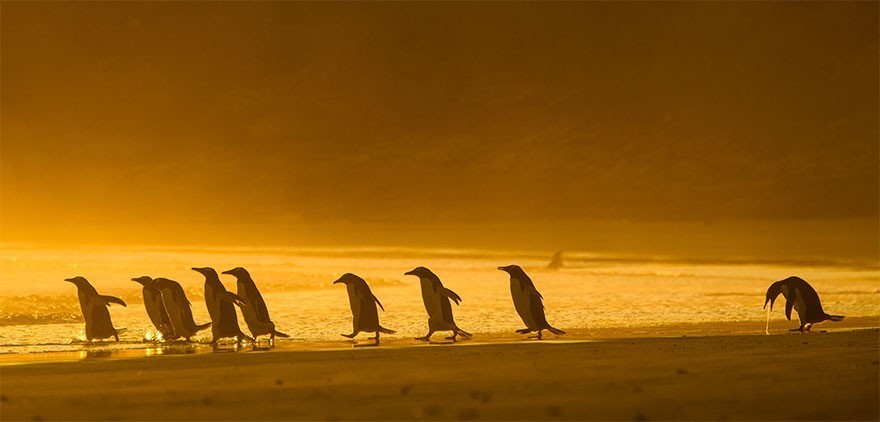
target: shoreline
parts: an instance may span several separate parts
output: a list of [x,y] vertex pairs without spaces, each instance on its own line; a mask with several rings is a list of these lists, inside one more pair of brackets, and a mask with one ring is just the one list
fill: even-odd
[[238,420],[242,419],[265,420],[512,420],[877,420],[880,414],[879,328],[809,334],[701,336],[503,343],[413,347],[385,347],[304,351],[286,350],[263,353],[209,353],[141,359],[98,359],[75,363],[65,362],[3,366],[1,419],[6,420]]
[[[158,356],[180,356],[219,353],[274,353],[347,350],[353,349],[353,343],[341,338],[337,340],[311,341],[279,339],[271,349],[264,341],[257,345],[245,345],[237,349],[230,343],[216,350],[206,343],[184,342],[156,343],[133,343],[138,347],[120,348],[116,342],[98,342],[90,344],[82,344],[80,350],[65,351],[11,353],[0,353],[0,367],[92,360],[121,360],[150,358]],[[638,327],[569,328],[566,335],[556,337],[546,332],[544,343],[568,343],[609,341],[627,339],[684,338],[697,337],[719,337],[735,335],[750,336],[764,336],[764,321],[752,321],[684,323]],[[844,332],[880,328],[880,317],[850,317],[840,322],[815,325],[813,332],[802,335],[811,335],[829,332]],[[523,335],[506,332],[477,333],[473,339],[459,341],[453,346],[468,346],[532,342]],[[422,347],[429,344],[409,338],[384,337],[379,348],[397,349]],[[771,321],[771,335],[801,334],[789,332],[789,325],[796,327],[796,322],[782,321]],[[447,346],[443,339],[447,333],[437,332],[431,346]],[[368,344],[368,334],[360,333],[357,344]]]

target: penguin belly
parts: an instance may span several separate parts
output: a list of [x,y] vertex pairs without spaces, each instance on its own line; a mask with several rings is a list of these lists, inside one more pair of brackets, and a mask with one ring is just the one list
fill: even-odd
[[211,320],[215,323],[219,321],[221,304],[219,297],[222,292],[207,282],[204,287],[205,293],[205,303]]
[[173,328],[168,314],[163,303],[161,293],[152,289],[145,288],[143,291],[145,308],[149,318],[153,324],[166,340],[174,339]]
[[242,307],[242,315],[249,330],[253,336],[266,335],[271,334],[274,326],[266,321],[261,321],[257,313],[257,307],[261,305],[265,306],[262,301],[262,298],[254,295],[249,295],[247,287],[243,284],[239,282],[238,287],[238,295],[246,301],[248,306]]
[[442,307],[442,301],[449,299],[435,291],[432,283],[428,280],[421,280],[421,284],[422,296],[425,307],[429,317],[429,328],[436,331],[447,331],[456,329],[453,321],[447,321],[443,314]]
[[350,307],[352,315],[353,332],[357,333],[363,330],[359,327],[361,327],[359,323],[362,306],[361,305],[361,299],[359,294],[356,288],[351,284],[346,284],[347,290],[350,303]]
[[219,311],[219,319],[213,322],[212,327],[212,332],[215,338],[227,338],[239,336],[241,332],[238,322],[235,307],[231,302],[224,302],[220,304]]
[[511,279],[510,289],[515,308],[528,329],[537,330],[538,328],[530,307],[531,295],[527,289],[522,289],[518,280]]
[[91,306],[91,317],[87,319],[86,330],[86,335],[88,340],[97,339],[103,339],[115,336],[117,332],[113,326],[107,306],[95,304]]
[[191,337],[193,333],[188,327],[184,320],[182,306],[188,306],[185,304],[181,305],[174,301],[172,294],[169,292],[163,295],[163,302],[169,315],[173,329],[176,335],[186,338]]

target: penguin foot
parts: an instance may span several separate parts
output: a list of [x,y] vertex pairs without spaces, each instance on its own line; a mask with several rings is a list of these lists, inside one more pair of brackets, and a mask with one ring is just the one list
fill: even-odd
[[413,339],[420,341],[430,342],[430,337],[426,336],[422,337],[416,337]]
[[344,334],[344,333],[340,335],[342,336],[351,339],[353,339],[354,338],[356,334],[352,333],[353,334]]
[[453,343],[456,342],[457,338],[456,340],[456,335],[454,335],[450,337],[446,337],[446,340],[451,340]]

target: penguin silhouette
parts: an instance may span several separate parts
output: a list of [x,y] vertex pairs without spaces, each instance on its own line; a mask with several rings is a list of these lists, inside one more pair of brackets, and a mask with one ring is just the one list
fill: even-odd
[[150,276],[141,276],[130,280],[137,282],[143,286],[142,292],[145,308],[149,318],[161,336],[161,340],[174,340],[180,336],[175,335],[171,321],[162,299],[161,292],[156,288],[152,286],[153,280]]
[[786,298],[786,318],[791,321],[791,312],[793,308],[798,313],[800,327],[791,331],[809,332],[814,324],[820,323],[829,320],[835,322],[843,320],[845,316],[829,315],[823,309],[818,294],[812,286],[800,277],[792,276],[780,281],[772,283],[766,293],[765,310],[769,302],[770,307],[767,312],[767,326],[764,331],[769,333],[769,316],[776,299],[780,293]]
[[103,339],[113,337],[118,343],[120,330],[114,328],[109,314],[108,307],[114,303],[127,306],[121,299],[112,296],[100,295],[94,287],[83,276],[77,276],[65,279],[65,281],[73,283],[77,288],[78,292],[78,297],[85,322],[85,329],[86,337],[89,341],[97,339]]
[[210,326],[210,322],[205,324],[197,325],[194,321],[190,302],[186,297],[182,286],[176,281],[165,278],[155,278],[152,284],[152,286],[160,290],[164,304],[170,318],[175,334],[188,340],[198,332]]
[[255,341],[261,335],[270,335],[269,341],[271,345],[274,341],[275,336],[286,338],[290,336],[280,332],[275,329],[275,325],[270,318],[267,306],[248,271],[241,267],[237,267],[230,270],[224,271],[223,274],[229,274],[235,276],[237,280],[237,295],[242,299],[247,306],[241,307],[243,317]]
[[510,276],[510,286],[511,294],[516,311],[528,328],[517,330],[517,333],[524,334],[537,331],[537,340],[542,339],[542,331],[546,329],[552,333],[558,335],[566,334],[565,332],[549,325],[545,317],[543,301],[543,297],[537,290],[529,276],[517,265],[506,266],[498,267],[498,270],[507,272]]
[[378,345],[380,341],[380,333],[394,334],[395,331],[382,327],[379,323],[377,305],[384,311],[384,307],[382,305],[372,292],[365,280],[351,273],[347,273],[332,283],[335,284],[345,284],[349,298],[352,315],[353,331],[351,334],[342,334],[342,336],[353,339],[359,332],[375,332],[377,336],[370,338],[376,341],[374,345]]
[[548,263],[547,268],[552,270],[556,270],[563,267],[563,251],[559,250],[561,251],[556,251],[551,259],[550,263]]
[[455,342],[458,335],[470,339],[472,335],[459,328],[454,320],[450,299],[458,305],[461,301],[459,295],[444,286],[438,276],[425,267],[418,267],[404,274],[419,277],[423,301],[429,317],[428,324],[428,333],[423,337],[415,338],[419,340],[430,341],[430,338],[435,331],[452,331],[453,335],[446,339]]
[[216,345],[221,338],[235,338],[238,344],[244,339],[253,342],[252,338],[245,335],[239,327],[235,306],[246,306],[244,300],[239,296],[227,291],[221,282],[217,273],[212,267],[193,267],[192,270],[201,273],[206,278],[204,290],[205,303],[212,321],[212,345]]

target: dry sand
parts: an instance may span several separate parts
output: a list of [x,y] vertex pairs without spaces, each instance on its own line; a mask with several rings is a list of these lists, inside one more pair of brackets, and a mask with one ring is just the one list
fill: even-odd
[[493,344],[466,342],[456,344],[307,351],[301,350],[237,353],[204,353],[193,355],[2,366],[1,420],[153,419],[286,419],[327,420],[346,419],[539,420],[574,419],[635,420],[880,420],[880,331],[872,329],[805,334],[749,335],[659,338],[623,338],[595,341],[569,336],[566,341],[522,341]]

